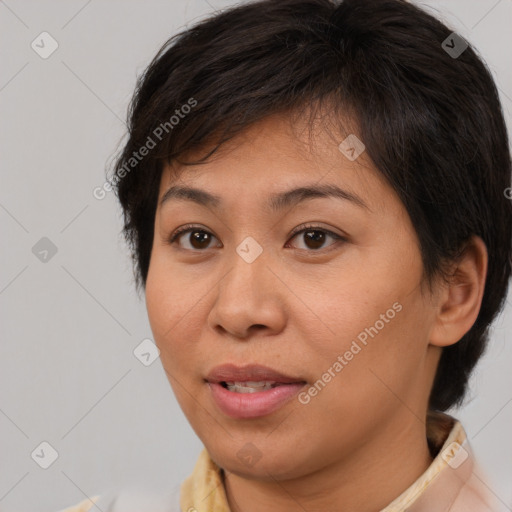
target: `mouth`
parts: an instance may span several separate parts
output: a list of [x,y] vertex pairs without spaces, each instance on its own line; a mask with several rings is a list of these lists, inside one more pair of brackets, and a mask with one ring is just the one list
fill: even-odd
[[254,393],[269,390],[281,385],[285,385],[287,384],[270,381],[261,381],[233,382],[229,382],[223,381],[219,384],[226,389],[232,392],[239,393]]
[[211,396],[214,402],[221,412],[233,418],[242,419],[255,418],[268,415],[276,411],[282,407],[306,385],[306,381],[300,377],[289,376],[270,368],[258,365],[250,365],[238,367],[234,365],[223,365],[215,368],[205,380],[211,391]]

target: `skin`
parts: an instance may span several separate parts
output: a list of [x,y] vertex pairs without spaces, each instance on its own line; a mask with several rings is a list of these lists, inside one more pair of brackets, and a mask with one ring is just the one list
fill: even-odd
[[[159,199],[172,184],[193,186],[223,197],[219,209],[173,198],[156,209],[154,238],[146,289],[146,302],[150,323],[163,365],[181,408],[213,459],[226,473],[225,489],[232,512],[340,510],[347,512],[372,512],[384,508],[416,480],[432,462],[426,440],[425,419],[429,395],[442,347],[457,342],[475,322],[481,302],[487,267],[487,252],[481,239],[474,237],[462,259],[454,264],[451,284],[436,280],[432,295],[421,286],[422,266],[418,240],[406,210],[395,193],[374,168],[365,151],[353,163],[338,150],[338,142],[317,124],[312,144],[302,131],[298,136],[285,116],[271,116],[256,124],[222,147],[217,156],[204,165],[187,167],[178,177],[170,166],[163,171]],[[305,405],[294,398],[275,413],[255,419],[232,419],[216,407],[204,378],[219,363],[260,363],[313,385],[351,345],[359,333],[372,326],[397,302],[403,307],[322,390]],[[360,196],[368,208],[335,198],[314,198],[276,213],[264,208],[269,195],[295,187],[331,183]],[[292,237],[292,230],[305,222],[347,238],[339,242],[325,234],[324,244],[313,245],[304,232]],[[235,249],[249,235],[264,249],[256,260],[248,264]],[[194,243],[190,232],[169,243],[175,229],[190,223],[212,234],[202,244]],[[247,442],[256,446],[262,458],[249,467],[236,454]]]

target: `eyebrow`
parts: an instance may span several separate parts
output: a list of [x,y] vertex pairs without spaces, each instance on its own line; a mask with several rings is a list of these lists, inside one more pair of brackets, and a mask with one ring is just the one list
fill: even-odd
[[[339,199],[348,201],[362,208],[370,210],[366,203],[357,195],[342,189],[334,184],[316,185],[304,186],[273,194],[270,197],[267,204],[270,209],[277,212],[282,210],[287,207],[292,207],[304,201],[316,198],[326,198],[333,197]],[[222,203],[222,198],[218,196],[194,187],[178,186],[176,185],[169,188],[163,196],[160,202],[160,206],[171,200],[186,200],[194,202],[200,205],[215,209],[220,207]]]

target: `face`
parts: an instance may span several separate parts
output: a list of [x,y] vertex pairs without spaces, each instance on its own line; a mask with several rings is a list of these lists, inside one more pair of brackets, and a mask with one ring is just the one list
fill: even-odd
[[[170,166],[162,175],[150,265],[146,286],[146,301],[150,323],[163,365],[182,410],[217,464],[241,477],[281,479],[299,477],[357,456],[364,447],[373,446],[373,453],[386,443],[385,436],[396,435],[423,417],[439,354],[428,342],[435,309],[420,287],[422,267],[418,241],[406,211],[395,193],[372,166],[365,152],[352,162],[338,147],[339,143],[319,127],[313,141],[294,132],[287,118],[274,116],[256,124],[221,149],[217,157],[202,165],[188,167],[177,177]],[[217,197],[217,201],[205,202],[206,196],[167,192],[172,187],[191,187]],[[324,193],[292,193],[297,188],[320,188]],[[329,188],[343,191],[333,195],[324,194]]]

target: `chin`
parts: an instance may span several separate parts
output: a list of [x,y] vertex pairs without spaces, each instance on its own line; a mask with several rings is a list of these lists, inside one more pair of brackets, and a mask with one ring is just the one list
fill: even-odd
[[256,479],[264,481],[285,480],[296,478],[314,469],[310,464],[311,456],[297,449],[297,443],[291,441],[288,446],[283,446],[283,443],[275,443],[265,442],[265,437],[260,441],[251,442],[250,440],[235,443],[231,438],[227,438],[227,443],[222,445],[216,444],[214,448],[210,443],[205,445],[211,457],[217,465],[229,472],[244,478]]

